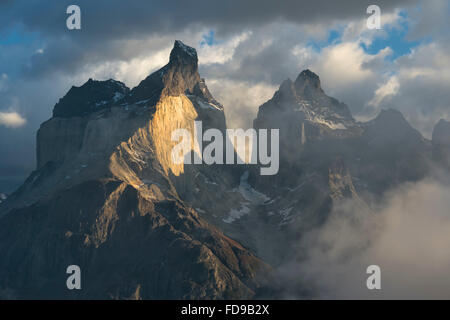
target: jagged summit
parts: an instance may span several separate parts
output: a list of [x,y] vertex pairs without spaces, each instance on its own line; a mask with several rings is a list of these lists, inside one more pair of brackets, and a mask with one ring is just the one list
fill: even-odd
[[319,76],[313,72],[308,69],[306,69],[300,73],[295,81],[296,91],[304,93],[306,91],[304,90],[309,90],[318,91],[323,93]]
[[260,107],[258,112],[258,116],[254,123],[258,127],[266,125],[270,122],[277,121],[275,118],[283,118],[275,125],[277,126],[287,122],[296,122],[295,126],[300,125],[303,121],[307,121],[333,129],[343,129],[353,127],[357,124],[352,116],[348,107],[334,98],[327,96],[322,89],[319,76],[308,69],[301,72],[293,83],[289,78],[283,82],[278,90],[271,99]]
[[173,49],[172,50],[170,56],[170,61],[172,61],[179,58],[183,58],[192,59],[193,62],[197,62],[198,60],[196,49],[192,47],[185,45],[182,41],[178,40],[175,40]]
[[80,87],[72,87],[69,91],[54,107],[53,116],[58,117],[65,118],[77,116],[85,116],[95,112],[115,106],[125,106],[133,104],[137,104],[143,107],[153,107],[164,96],[178,96],[182,94],[191,95],[201,99],[198,103],[205,102],[211,104],[217,109],[222,110],[223,108],[212,96],[205,83],[204,79],[201,79],[198,70],[198,57],[195,49],[186,45],[181,40],[176,40],[170,54],[169,62],[165,66],[151,74],[131,90],[122,83],[112,79],[101,81],[90,79]]
[[170,54],[170,58],[168,64],[151,74],[132,90],[128,96],[124,101],[126,103],[142,103],[143,105],[152,106],[163,96],[178,96],[182,94],[193,95],[199,96],[206,101],[219,105],[212,97],[204,82],[200,77],[198,70],[198,58],[196,50],[177,39]]

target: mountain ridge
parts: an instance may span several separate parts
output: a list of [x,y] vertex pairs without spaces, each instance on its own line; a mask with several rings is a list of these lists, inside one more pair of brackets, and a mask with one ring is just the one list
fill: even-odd
[[[429,173],[433,147],[446,140],[448,126],[445,122],[437,127],[433,145],[414,129],[397,110],[382,111],[375,119],[365,123],[356,122],[345,104],[327,95],[322,89],[319,76],[306,68],[294,81],[289,79],[283,82],[270,100],[260,106],[254,125],[255,129],[280,129],[280,172],[274,176],[259,176],[259,165],[219,166],[174,164],[171,160],[171,151],[175,143],[170,138],[174,130],[182,128],[194,134],[193,121],[202,121],[204,128],[215,128],[224,133],[227,128],[223,106],[215,100],[198,72],[198,58],[195,50],[176,40],[168,64],[151,74],[130,90],[115,80],[97,81],[91,79],[78,89],[71,88],[55,107],[53,117],[42,124],[37,134],[37,168],[20,188],[0,204],[0,251],[4,257],[0,262],[0,296],[29,298],[42,297],[72,298],[195,299],[249,299],[257,297],[275,297],[267,293],[274,287],[273,270],[292,258],[292,251],[306,232],[323,224],[337,205],[351,201],[357,210],[370,211],[371,196],[378,197],[400,183],[418,181]],[[77,264],[88,272],[86,286],[81,294],[68,292],[64,286],[66,265]]]

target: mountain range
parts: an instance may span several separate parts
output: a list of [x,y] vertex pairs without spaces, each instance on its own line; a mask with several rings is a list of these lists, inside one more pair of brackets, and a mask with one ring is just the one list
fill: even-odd
[[[278,298],[281,290],[275,269],[290,259],[304,233],[322,225],[336,205],[348,200],[354,203],[353,210],[369,212],[380,196],[401,183],[418,181],[437,170],[450,170],[450,123],[442,119],[435,127],[431,141],[426,139],[396,110],[384,110],[372,121],[359,122],[354,119],[347,105],[327,95],[322,88],[319,76],[309,70],[302,71],[295,80],[286,79],[270,100],[260,106],[253,124],[254,129],[280,129],[280,170],[276,176],[260,176],[259,165],[189,165],[172,163],[171,152],[175,143],[171,138],[172,131],[182,128],[194,133],[194,120],[201,120],[204,128],[217,128],[224,134],[227,128],[224,108],[212,95],[198,72],[197,51],[177,40],[171,52],[168,64],[151,74],[131,90],[117,80],[98,81],[90,79],[80,87],[73,87],[55,105],[52,118],[42,124],[37,133],[37,167],[19,189],[0,202],[0,298],[117,299],[233,299]],[[70,265],[79,265],[82,271],[83,290],[68,290],[66,268]],[[294,288],[300,293],[309,288]]]

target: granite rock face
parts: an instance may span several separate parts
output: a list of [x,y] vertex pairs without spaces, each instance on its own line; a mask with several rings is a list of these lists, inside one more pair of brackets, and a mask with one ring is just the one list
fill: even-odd
[[[304,234],[324,224],[337,206],[350,203],[354,211],[371,213],[371,202],[402,183],[418,181],[429,174],[433,163],[447,164],[450,147],[450,124],[442,120],[435,128],[432,142],[426,139],[408,123],[399,111],[385,109],[373,120],[363,123],[354,120],[347,106],[324,93],[318,76],[309,70],[302,71],[295,81],[285,80],[271,99],[260,106],[254,125],[255,129],[280,129],[280,170],[275,176],[260,176],[260,165],[215,165],[174,163],[171,152],[176,142],[171,139],[175,129],[185,129],[194,137],[194,121],[202,121],[203,129],[216,128],[225,136],[226,126],[224,107],[212,96],[198,71],[198,59],[196,50],[176,40],[168,63],[130,90],[118,81],[90,81],[78,88],[73,88],[56,104],[52,118],[42,124],[37,134],[37,168],[17,191],[0,201],[0,298],[125,299],[232,299],[277,298],[280,290],[273,270],[290,262]],[[66,287],[66,268],[74,263],[82,269],[82,291],[69,291]],[[192,146],[186,157],[199,151]],[[294,292],[305,288],[282,288]]]
[[[0,209],[1,227],[0,295],[7,298],[54,298],[83,299],[87,298],[178,299],[233,299],[252,298],[271,268],[237,241],[233,240],[209,222],[179,196],[184,190],[190,190],[203,181],[191,182],[192,175],[216,181],[220,171],[204,166],[187,168],[173,163],[170,158],[173,145],[170,132],[178,128],[188,128],[193,134],[193,120],[203,120],[206,127],[226,128],[223,108],[212,96],[198,73],[196,51],[176,40],[168,65],[152,75],[131,91],[114,81],[103,82],[90,80],[80,88],[73,88],[55,107],[54,116],[42,125],[37,136],[38,168]],[[80,265],[83,273],[83,290],[79,294],[67,290],[65,269],[72,264]],[[213,201],[220,197],[220,192],[209,197]],[[227,179],[222,178],[221,189],[227,186]],[[122,96],[116,95],[120,88]]]
[[[237,242],[227,237],[220,231],[209,224],[194,211],[176,199],[153,201],[125,182],[111,180],[87,181],[59,193],[55,196],[24,208],[16,209],[1,220],[0,233],[2,258],[0,264],[1,288],[7,288],[11,298],[90,299],[233,299],[252,298],[259,286],[255,275],[267,268],[262,262]],[[74,263],[82,269],[82,290],[78,292],[67,291],[65,269]]]

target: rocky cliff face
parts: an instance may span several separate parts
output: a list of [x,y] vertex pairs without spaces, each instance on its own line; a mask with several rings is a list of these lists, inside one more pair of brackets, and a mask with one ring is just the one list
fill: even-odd
[[[176,40],[168,64],[148,77],[132,90],[115,81],[102,82],[90,80],[79,88],[74,88],[55,106],[53,118],[43,124],[39,130],[37,140],[38,167],[1,210],[0,251],[4,257],[0,263],[0,287],[5,296],[31,298],[43,297],[62,298],[193,298],[252,298],[261,284],[261,280],[270,268],[240,244],[226,236],[180,198],[176,186],[186,184],[184,164],[175,165],[170,157],[172,148],[171,131],[180,128],[188,129],[193,135],[193,120],[202,120],[208,126],[224,130],[226,126],[222,107],[212,96],[198,73],[196,51]],[[65,268],[71,264],[78,264],[86,274],[83,292],[77,295],[65,289]],[[195,168],[196,172],[205,176],[212,174],[208,169]]]
[[[0,233],[2,258],[0,263],[1,287],[6,298],[145,299],[222,299],[252,298],[259,285],[256,275],[267,270],[264,264],[240,244],[226,236],[199,216],[195,211],[176,199],[158,201],[149,199],[148,194],[136,189],[127,183],[111,179],[87,181],[61,192],[57,196],[40,201],[32,206],[16,209],[1,220]],[[83,273],[82,291],[77,293],[69,291],[65,286],[65,269],[72,264],[79,265]]]
[[[198,58],[195,50],[176,40],[167,65],[153,73],[131,90],[115,80],[89,81],[79,88],[73,88],[56,104],[52,118],[41,125],[37,135],[37,168],[17,191],[0,204],[0,298],[52,298],[211,299],[268,297],[273,299],[271,270],[288,262],[304,233],[322,225],[336,206],[351,202],[355,211],[370,211],[370,201],[402,182],[419,180],[429,173],[432,156],[441,163],[447,158],[450,137],[448,122],[442,121],[436,126],[432,143],[424,138],[396,110],[386,110],[367,123],[355,122],[346,105],[323,93],[318,75],[308,70],[301,72],[295,81],[286,80],[272,98],[261,106],[254,122],[254,128],[280,129],[280,170],[276,176],[260,176],[259,165],[187,165],[174,163],[171,158],[173,130],[182,128],[194,135],[194,120],[202,120],[203,129],[215,128],[224,133],[226,126],[223,106],[214,99],[198,72]],[[72,264],[80,265],[83,275],[83,291],[67,291],[65,269]],[[192,144],[190,152],[197,152]]]

